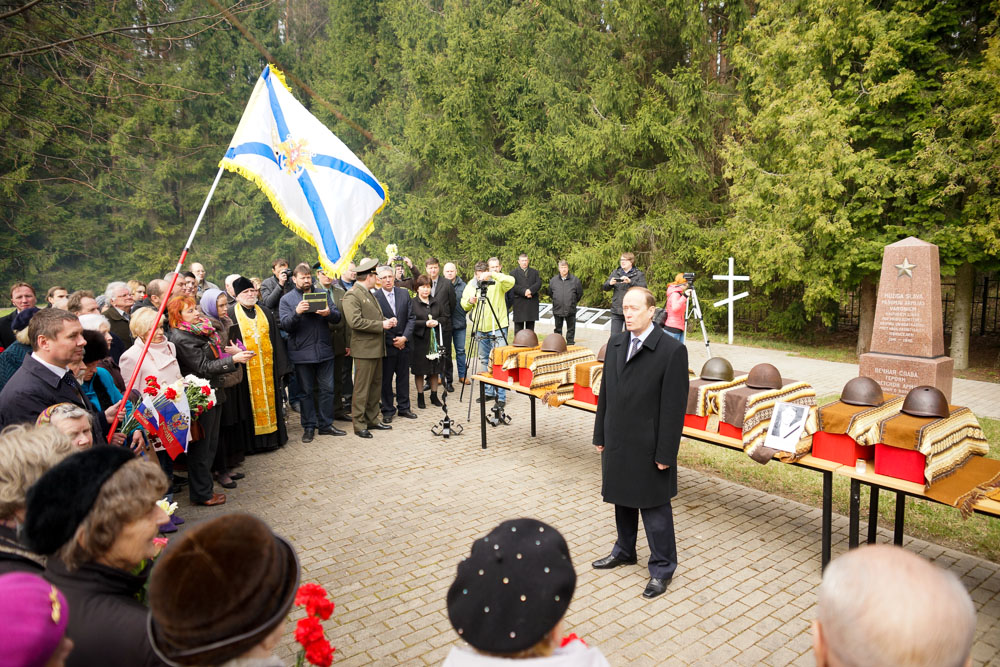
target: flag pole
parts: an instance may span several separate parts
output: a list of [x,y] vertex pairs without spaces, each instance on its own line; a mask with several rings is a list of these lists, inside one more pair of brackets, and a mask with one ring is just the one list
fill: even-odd
[[185,244],[175,269],[169,286],[159,307],[154,325],[147,334],[144,346],[129,381],[110,428],[108,438],[109,444],[118,425],[126,403],[137,379],[153,338],[162,318],[166,306],[200,225],[218,184],[224,172],[224,167],[221,165],[204,202],[193,228]]

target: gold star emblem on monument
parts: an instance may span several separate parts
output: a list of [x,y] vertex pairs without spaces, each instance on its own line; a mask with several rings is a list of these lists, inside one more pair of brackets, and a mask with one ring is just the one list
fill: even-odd
[[901,277],[905,275],[912,278],[913,274],[913,270],[917,265],[909,263],[908,258],[904,257],[904,261],[902,263],[894,265],[898,272],[896,277]]

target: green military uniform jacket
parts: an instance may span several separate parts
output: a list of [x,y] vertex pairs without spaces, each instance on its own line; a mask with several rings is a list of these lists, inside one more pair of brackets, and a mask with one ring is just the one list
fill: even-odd
[[[331,331],[333,344],[335,355],[339,356],[345,354],[347,349],[351,347],[351,331],[347,324],[346,317],[342,317],[338,323],[328,325]],[[340,312],[343,314],[342,301],[347,292],[334,282],[327,290],[331,295],[335,305]]]
[[384,317],[381,308],[373,295],[358,281],[343,297],[341,310],[350,330],[350,340],[351,356],[356,359],[379,359],[385,356],[385,338],[382,324]]

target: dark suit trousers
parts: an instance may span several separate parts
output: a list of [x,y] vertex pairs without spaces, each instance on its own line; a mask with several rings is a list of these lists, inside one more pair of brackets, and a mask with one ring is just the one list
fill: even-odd
[[442,327],[441,331],[442,345],[442,361],[443,359],[442,375],[445,382],[449,383],[453,383],[454,377],[452,359],[452,345],[453,337],[451,327]]
[[612,552],[613,556],[626,560],[637,560],[636,544],[638,532],[638,519],[641,511],[643,523],[651,553],[648,562],[648,567],[651,577],[670,579],[677,567],[677,556],[671,503],[656,507],[639,509],[615,505],[615,514],[618,537]]
[[535,325],[535,321],[524,321],[522,322],[515,322],[515,334],[521,330],[526,328],[534,331]]
[[210,500],[214,493],[214,485],[211,467],[214,460],[218,444],[222,410],[220,406],[216,406],[201,415],[198,421],[204,431],[204,437],[197,441],[189,443],[186,455],[187,460],[189,484],[189,496],[192,503],[200,503]]
[[624,315],[611,314],[611,321],[610,325],[611,329],[611,334],[612,336],[622,331],[624,327]]
[[367,429],[369,424],[378,423],[380,390],[382,379],[382,370],[383,358],[371,359],[356,359],[353,360],[355,365],[354,388],[352,399],[352,418],[355,432]]
[[346,355],[337,355],[334,360],[334,390],[333,413],[334,417],[342,416],[351,412],[351,402],[353,389],[352,374],[352,358]]
[[561,335],[564,321],[566,326],[566,333],[565,338],[567,345],[571,345],[575,344],[575,332],[576,328],[575,313],[574,313],[564,317],[556,315],[554,316],[554,333]]
[[[398,410],[410,410],[409,390],[410,349],[403,350],[396,350],[396,354],[387,356],[383,359],[381,391],[381,410],[384,415],[393,415]],[[396,407],[393,406],[394,400],[393,383],[395,375],[395,401]]]

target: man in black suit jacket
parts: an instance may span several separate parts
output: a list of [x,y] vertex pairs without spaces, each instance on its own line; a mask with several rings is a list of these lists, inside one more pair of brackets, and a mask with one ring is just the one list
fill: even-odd
[[[375,291],[375,296],[386,319],[397,318],[396,326],[385,330],[385,339],[386,355],[382,365],[381,408],[384,423],[390,423],[397,412],[401,417],[417,418],[410,408],[409,389],[410,354],[415,317],[411,307],[409,292],[405,289],[394,286],[394,269],[389,266],[383,266],[378,269],[379,286]],[[393,404],[393,383],[395,375],[395,408]]]
[[539,272],[535,269],[530,267],[527,254],[521,253],[518,259],[519,266],[511,274],[515,280],[514,286],[510,291],[513,300],[512,304],[515,333],[525,328],[533,330],[539,314],[539,294],[541,287],[541,280]]
[[[440,274],[440,263],[436,257],[430,257],[425,264],[427,275],[431,282],[431,299],[445,305],[449,313],[454,311],[458,297],[450,280]],[[451,318],[446,318],[441,321],[442,366],[443,370],[442,378],[446,391],[454,392],[451,355],[452,341],[452,325]]]
[[626,330],[612,336],[607,348],[592,442],[602,454],[602,493],[604,501],[614,504],[618,537],[611,554],[593,563],[595,569],[607,569],[637,563],[636,541],[640,511],[651,553],[648,563],[650,578],[643,593],[644,598],[654,598],[664,592],[677,566],[677,557],[671,503],[677,491],[676,463],[688,392],[688,358],[686,348],[652,323],[656,298],[645,287],[633,287],[625,295],[622,306]]
[[95,444],[103,442],[109,418],[113,419],[115,405],[109,409],[111,416],[96,410],[84,396],[77,381],[67,366],[82,361],[86,343],[77,317],[62,309],[50,308],[36,312],[29,325],[29,336],[33,350],[0,393],[0,428],[17,423],[34,423],[41,412],[53,405],[65,402],[79,406],[90,413]]

